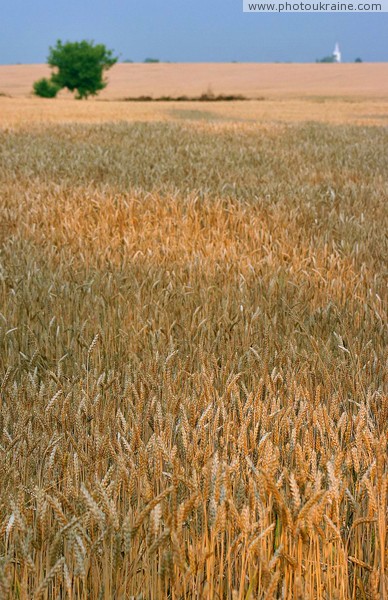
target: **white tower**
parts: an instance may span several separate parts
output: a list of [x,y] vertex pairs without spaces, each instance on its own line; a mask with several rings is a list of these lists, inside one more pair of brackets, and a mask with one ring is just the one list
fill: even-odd
[[334,60],[334,62],[339,63],[341,62],[341,53],[340,51],[338,41],[335,45],[335,47],[332,55]]

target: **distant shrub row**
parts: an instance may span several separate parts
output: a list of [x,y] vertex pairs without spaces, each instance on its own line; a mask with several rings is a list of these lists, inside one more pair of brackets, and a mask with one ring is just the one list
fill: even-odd
[[[211,93],[204,93],[199,96],[188,97],[184,95],[176,97],[168,96],[153,97],[148,95],[144,95],[135,97],[126,97],[122,99],[123,101],[144,102],[192,102],[206,102],[229,101],[247,101],[251,99],[241,95],[231,95],[220,94],[216,95]],[[262,100],[264,98],[257,98],[258,100]]]

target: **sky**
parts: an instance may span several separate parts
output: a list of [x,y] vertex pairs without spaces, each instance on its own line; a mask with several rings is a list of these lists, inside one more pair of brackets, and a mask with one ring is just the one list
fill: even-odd
[[41,63],[46,61],[49,46],[54,45],[57,39],[64,41],[92,40],[106,44],[121,60],[130,59],[138,63],[149,57],[172,62],[312,62],[332,52],[335,42],[339,42],[344,62],[353,62],[357,56],[365,61],[378,62],[388,61],[388,13],[372,14],[255,14],[242,12],[242,0],[0,0],[0,64]]

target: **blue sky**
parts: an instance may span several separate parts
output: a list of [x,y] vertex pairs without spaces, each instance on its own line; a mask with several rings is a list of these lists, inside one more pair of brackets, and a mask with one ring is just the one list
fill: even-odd
[[58,38],[69,41],[89,39],[104,43],[123,58],[141,62],[145,57],[155,57],[173,62],[240,61],[268,62],[277,61],[309,62],[331,53],[335,42],[339,41],[344,61],[352,61],[359,56],[365,61],[388,61],[388,14],[243,14],[241,0],[0,0],[0,64],[45,62],[49,48]]

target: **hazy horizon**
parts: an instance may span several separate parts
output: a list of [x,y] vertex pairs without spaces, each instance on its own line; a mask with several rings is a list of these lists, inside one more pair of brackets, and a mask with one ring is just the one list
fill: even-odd
[[88,39],[104,43],[118,54],[121,62],[128,59],[142,63],[146,57],[157,58],[164,62],[182,63],[203,62],[239,62],[268,63],[277,62],[310,63],[331,53],[335,42],[339,42],[344,62],[353,62],[358,56],[365,62],[388,62],[388,56],[388,13],[374,14],[247,14],[242,12],[242,0],[212,0],[211,5],[203,0],[182,5],[181,0],[171,0],[163,4],[158,0],[140,3],[133,0],[113,0],[109,6],[102,0],[86,0],[80,5],[74,0],[54,2],[47,0],[38,0],[29,6],[22,0],[1,0],[2,16],[0,23],[0,64],[37,64],[46,62],[49,46],[55,44],[57,39],[72,40]]
[[[181,60],[173,61],[165,60],[160,60],[155,64],[293,64],[295,65],[320,64],[319,61],[259,61],[226,61],[218,60],[220,61],[193,60],[191,61],[187,60],[185,61]],[[38,62],[12,62],[4,63],[0,62],[0,66],[22,66],[45,65],[47,61],[42,61]],[[140,65],[145,63],[145,60],[134,61],[128,61],[119,59],[117,64],[127,64]],[[363,60],[363,64],[377,64],[379,63],[386,64],[388,60],[376,61],[369,61]],[[340,64],[350,64],[356,61],[346,61],[342,60]]]

